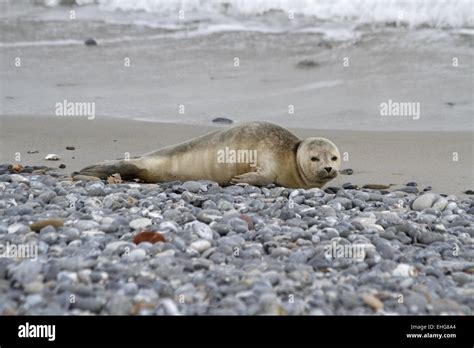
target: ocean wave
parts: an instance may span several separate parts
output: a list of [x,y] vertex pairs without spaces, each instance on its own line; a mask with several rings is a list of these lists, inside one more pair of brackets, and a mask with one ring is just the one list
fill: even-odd
[[422,26],[441,28],[474,28],[474,8],[472,0],[339,0],[134,0],[42,0],[46,6],[55,6],[74,3],[78,5],[99,4],[100,9],[107,11],[120,11],[131,12],[138,11],[158,14],[164,16],[177,16],[181,10],[194,16],[208,17],[235,16],[255,16],[267,14],[271,12],[282,12],[289,15],[311,17],[326,21],[351,21],[359,24],[386,23],[415,27]]
[[40,46],[38,47],[53,46],[60,46],[79,45],[83,45],[85,41],[78,40],[74,40],[47,40],[31,41],[9,42],[0,42],[0,48],[12,48],[31,47]]

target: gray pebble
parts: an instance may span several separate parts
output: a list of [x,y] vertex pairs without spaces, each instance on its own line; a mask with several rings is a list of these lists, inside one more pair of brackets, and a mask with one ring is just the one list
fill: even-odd
[[444,237],[442,234],[431,232],[424,232],[419,235],[418,240],[421,243],[425,244],[429,244],[440,241],[444,241]]
[[75,302],[71,303],[71,307],[92,312],[92,313],[96,313],[100,312],[100,311],[104,305],[103,301],[97,298],[84,298],[79,296],[75,296]]

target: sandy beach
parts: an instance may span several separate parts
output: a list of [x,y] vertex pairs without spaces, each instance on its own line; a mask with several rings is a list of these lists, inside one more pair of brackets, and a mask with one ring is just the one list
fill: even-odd
[[[441,315],[473,315],[474,162],[473,80],[474,14],[470,1],[458,0],[455,6],[443,1],[354,1],[332,0],[270,1],[143,0],[31,1],[4,0],[0,4],[0,276],[0,315],[11,315]],[[326,137],[336,144],[342,156],[341,173],[324,188],[288,188],[277,186],[227,185],[191,177],[186,181],[151,184],[111,180],[72,179],[71,173],[98,162],[137,156],[214,131],[251,121],[268,121],[286,128],[301,138]],[[333,173],[334,154],[320,161],[320,151],[308,158]],[[217,124],[215,118],[229,118],[231,125]],[[213,328],[206,327],[203,342],[213,335]],[[45,160],[48,153],[61,157],[58,161]],[[361,327],[363,335],[372,335]]]
[[[138,121],[116,118],[98,117],[94,119],[54,116],[50,117],[4,116],[0,120],[1,150],[0,163],[15,163],[15,154],[19,151],[21,158],[20,165],[47,165],[56,167],[62,164],[66,164],[65,174],[78,170],[90,164],[124,157],[127,151],[132,158],[165,146],[181,142],[217,129],[209,120],[209,126],[204,126]],[[468,132],[381,132],[304,129],[292,128],[293,132],[300,137],[321,136],[333,140],[339,147],[341,154],[347,152],[350,160],[343,163],[342,168],[352,168],[354,175],[340,175],[328,186],[339,186],[348,182],[359,185],[372,184],[393,184],[393,190],[402,187],[409,182],[417,182],[421,190],[430,185],[436,192],[462,196],[463,192],[473,188],[473,159],[472,134]],[[47,161],[43,158],[51,152],[61,157],[60,161]],[[458,152],[458,161],[453,160],[453,152]],[[66,150],[66,146],[75,146],[75,151]],[[27,151],[39,151],[35,154],[28,154]],[[24,131],[26,127],[35,131]]]

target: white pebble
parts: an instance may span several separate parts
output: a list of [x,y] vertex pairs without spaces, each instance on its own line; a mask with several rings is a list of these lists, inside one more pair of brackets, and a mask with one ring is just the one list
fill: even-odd
[[145,260],[147,255],[145,250],[143,249],[138,248],[130,252],[128,256],[127,257],[128,260],[134,262],[139,262]]
[[114,241],[116,242],[109,243],[104,250],[105,253],[112,253],[114,252],[123,246],[129,246],[129,247],[133,246],[133,244],[129,242],[123,241]]
[[56,161],[60,159],[60,157],[58,155],[54,154],[49,154],[45,156],[45,160],[49,160]]
[[10,234],[17,233],[20,229],[24,227],[24,225],[19,223],[17,223],[10,225],[8,228],[8,233]]
[[353,219],[352,218],[352,222],[356,222],[361,224],[362,226],[367,227],[370,225],[371,225],[375,224],[376,220],[376,219],[375,215],[371,214],[371,216],[359,216]]
[[373,231],[380,233],[384,232],[384,228],[380,225],[376,224],[370,224],[366,226],[367,229]]
[[190,248],[200,253],[201,253],[211,247],[211,243],[207,240],[199,240],[192,243],[191,242]]
[[406,264],[400,264],[393,270],[392,275],[394,276],[409,277],[413,277],[417,275],[418,275],[418,270],[413,266]]
[[11,174],[10,177],[13,182],[25,182],[25,183],[29,182],[29,180],[23,176],[18,174]]
[[144,228],[152,224],[152,220],[147,218],[141,218],[133,220],[129,223],[130,228],[138,230],[139,229]]
[[173,221],[165,221],[161,223],[160,222],[159,229],[162,231],[168,231],[176,233],[179,231],[179,225],[178,225]]
[[456,207],[457,209],[457,204],[454,202],[449,202],[447,206],[446,205],[446,210],[450,210],[451,211],[455,209]]
[[425,209],[430,208],[436,199],[437,195],[433,193],[428,193],[423,195],[416,198],[412,205],[412,209],[414,210],[421,211]]

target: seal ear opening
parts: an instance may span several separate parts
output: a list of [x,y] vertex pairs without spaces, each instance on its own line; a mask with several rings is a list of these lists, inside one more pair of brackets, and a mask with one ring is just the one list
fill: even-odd
[[91,176],[99,178],[104,180],[108,177],[114,174],[118,173],[123,180],[132,180],[139,177],[141,170],[131,161],[120,160],[118,161],[113,161],[101,163],[89,166],[83,169],[78,172],[73,172],[72,177],[79,175]]

